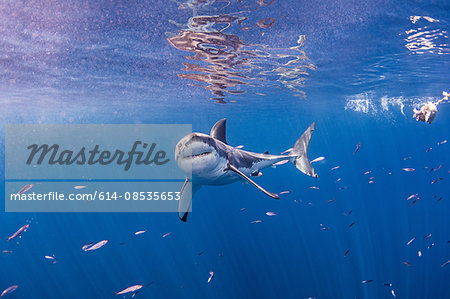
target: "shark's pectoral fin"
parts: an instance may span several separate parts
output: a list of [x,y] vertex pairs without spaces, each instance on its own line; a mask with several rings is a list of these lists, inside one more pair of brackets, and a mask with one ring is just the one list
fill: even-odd
[[180,219],[184,222],[186,222],[188,214],[191,210],[192,203],[192,199],[194,192],[198,190],[200,186],[194,184],[186,178],[186,179],[180,192],[180,198],[178,202],[178,215]]
[[280,198],[277,194],[269,192],[260,186],[247,176],[234,166],[233,165],[229,165],[228,170],[234,171],[236,173],[246,180],[252,184],[267,195],[273,198],[278,199]]

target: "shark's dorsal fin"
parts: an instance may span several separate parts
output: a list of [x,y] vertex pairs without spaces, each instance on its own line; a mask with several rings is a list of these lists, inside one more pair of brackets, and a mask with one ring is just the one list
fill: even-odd
[[226,119],[222,119],[216,122],[216,123],[211,130],[210,135],[212,137],[219,140],[224,143],[227,144],[226,139]]
[[267,195],[273,198],[278,199],[280,198],[277,194],[269,192],[260,186],[243,173],[238,169],[234,166],[230,164],[228,167],[228,170],[234,171],[236,173],[246,180],[252,184]]

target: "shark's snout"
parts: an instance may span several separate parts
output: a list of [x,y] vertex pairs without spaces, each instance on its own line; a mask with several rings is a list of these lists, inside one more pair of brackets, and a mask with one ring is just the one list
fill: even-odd
[[175,153],[175,159],[177,163],[178,167],[186,173],[190,173],[202,165],[204,166],[208,164],[214,155],[215,154],[214,141],[210,136],[200,133],[192,133],[185,136],[177,143]]

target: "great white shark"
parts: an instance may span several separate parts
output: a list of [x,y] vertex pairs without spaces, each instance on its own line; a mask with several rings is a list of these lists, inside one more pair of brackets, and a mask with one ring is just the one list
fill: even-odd
[[[177,143],[175,151],[175,159],[178,166],[187,176],[180,193],[180,198],[178,204],[178,213],[179,217],[182,221],[186,221],[191,208],[193,194],[203,185],[224,185],[244,180],[249,182],[267,195],[278,200],[278,195],[268,191],[253,181],[252,177],[257,177],[261,175],[260,170],[271,166],[279,162],[290,161],[302,172],[307,175],[313,177],[318,177],[307,156],[307,152],[312,133],[315,127],[314,121],[295,143],[293,147],[284,155],[272,155],[268,153],[256,153],[243,150],[238,147],[233,147],[228,145],[226,139],[226,119],[220,119],[213,127],[209,135],[201,133],[192,133],[184,137]],[[187,179],[189,175],[192,179]]]

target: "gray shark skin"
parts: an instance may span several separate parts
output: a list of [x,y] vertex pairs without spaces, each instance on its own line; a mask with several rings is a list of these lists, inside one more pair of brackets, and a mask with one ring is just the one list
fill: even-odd
[[177,143],[175,151],[175,159],[179,168],[187,174],[191,174],[193,178],[186,180],[181,191],[180,199],[178,203],[178,211],[179,217],[182,221],[186,221],[189,210],[190,212],[192,196],[202,185],[225,185],[239,181],[246,180],[270,197],[278,199],[279,196],[266,190],[253,181],[250,177],[256,177],[261,175],[260,170],[271,166],[278,162],[287,160],[293,163],[299,170],[307,175],[314,177],[318,177],[307,156],[307,152],[312,133],[315,127],[313,122],[296,142],[289,153],[286,155],[273,155],[266,153],[256,153],[243,150],[228,145],[226,141],[226,119],[222,119],[217,122],[212,129],[209,135],[201,133],[192,133],[184,137]]

